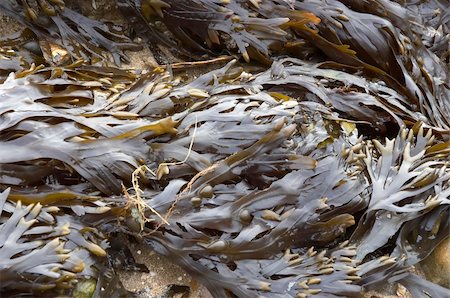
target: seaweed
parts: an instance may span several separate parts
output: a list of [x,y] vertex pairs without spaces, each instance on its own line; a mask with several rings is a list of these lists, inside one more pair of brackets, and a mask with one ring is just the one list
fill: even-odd
[[[247,62],[251,56],[265,62],[280,52],[283,47],[290,48],[289,52],[303,58],[301,53],[315,51],[314,58],[316,62],[326,62],[330,59],[339,63],[330,66],[339,70],[351,68],[364,71],[367,76],[382,81],[405,98],[403,102],[408,111],[421,114],[434,126],[448,131],[448,105],[447,66],[420,40],[426,35],[423,28],[417,26],[414,30],[405,25],[404,18],[410,24],[420,24],[421,20],[407,9],[395,4],[379,1],[373,6],[356,1],[329,1],[325,3],[318,0],[292,4],[282,1],[249,2],[229,1],[222,2],[208,1],[185,1],[173,3],[169,1],[142,1],[140,15],[148,15],[147,19],[140,22],[151,24],[160,19],[165,25],[166,29],[185,45],[197,51],[208,53],[216,48],[240,52]],[[445,24],[445,13],[435,25]],[[134,9],[139,10],[139,5],[134,4]]]
[[[141,195],[147,206],[152,206],[171,225],[163,225],[157,214],[149,210],[145,214],[146,219],[150,219],[143,230],[145,241],[159,253],[179,256],[178,263],[190,272],[201,278],[216,295],[223,295],[223,277],[216,279],[221,281],[220,287],[212,280],[213,273],[201,269],[202,264],[221,255],[214,263],[216,270],[224,275],[227,264],[233,262],[237,268],[229,272],[231,279],[239,278],[240,266],[248,267],[251,263],[247,260],[257,257],[261,259],[268,258],[293,246],[307,247],[312,244],[323,245],[343,235],[348,227],[354,225],[354,217],[343,210],[355,213],[364,208],[364,181],[349,177],[353,174],[350,166],[347,173],[342,166],[343,160],[336,155],[328,156],[316,150],[309,153],[314,159],[295,155],[294,144],[279,146],[292,136],[294,124],[285,126],[286,119],[280,116],[272,130],[251,142],[245,141],[237,151],[204,168],[197,169],[197,174],[192,173],[190,181],[179,179],[186,176],[186,171],[174,171],[178,164],[169,165],[169,173],[155,179],[171,179],[165,189],[157,195],[144,191]],[[212,140],[204,144],[193,145],[192,150],[206,150],[218,142]],[[235,294],[243,296],[252,294],[231,286],[234,280],[226,288]],[[245,119],[223,117],[221,121],[245,121]],[[207,121],[200,115],[190,116],[200,123]],[[265,102],[276,107],[281,103],[274,100]],[[188,119],[187,115],[180,123],[180,129]],[[291,238],[292,232],[303,237]],[[198,124],[197,134],[204,124]],[[302,161],[295,166],[292,162],[297,160]],[[221,134],[213,134],[212,136],[220,138]],[[341,146],[336,144],[337,149],[340,153]],[[249,111],[248,115],[259,115]],[[289,159],[284,158],[289,151]],[[171,144],[160,144],[167,147]],[[235,186],[240,192],[234,191]],[[161,227],[155,231],[155,226]],[[251,108],[257,110],[258,106]]]
[[[150,23],[160,20],[165,25],[165,29],[171,33],[175,39],[180,41],[187,47],[194,51],[202,53],[210,53],[215,50],[225,49],[240,53],[246,61],[250,61],[250,55],[261,58],[270,54],[270,47],[277,43],[284,41],[287,33],[280,27],[288,21],[287,17],[271,18],[264,17],[257,2],[252,3],[245,1],[172,1],[168,0],[162,1],[150,1],[144,0],[135,2],[131,1],[120,1],[120,8],[129,10],[131,5],[139,16],[139,23]],[[155,32],[143,29],[144,34],[151,35],[153,40],[160,40],[161,36]],[[174,42],[165,37],[166,44],[173,44]],[[141,24],[140,28],[149,28],[149,26]]]
[[[125,118],[134,117],[131,113],[125,113],[118,111],[98,111],[107,106],[107,94],[97,93],[98,87],[113,88],[112,83],[105,79],[106,83],[82,84],[80,80],[74,81],[61,74],[59,79],[54,72],[50,78],[44,68],[33,80],[29,77],[16,79],[10,78],[0,87],[3,98],[0,114],[2,114],[1,128],[2,132],[1,149],[15,154],[3,155],[0,163],[9,164],[32,161],[31,166],[44,159],[51,159],[63,162],[62,167],[67,166],[71,168],[105,193],[120,192],[120,183],[114,175],[127,178],[139,164],[139,160],[144,160],[149,149],[145,145],[144,137],[172,132],[174,123],[169,118],[158,121],[130,122]],[[36,121],[39,119],[47,119],[47,121]],[[17,102],[17,95],[22,99]],[[20,96],[28,93],[27,97]],[[58,88],[60,92],[53,92]],[[90,74],[86,70],[85,75]]]
[[[409,22],[418,22],[411,14],[392,4],[380,1],[369,9],[365,9],[362,13],[353,10],[338,1],[331,1],[325,9],[322,1],[311,1],[307,3],[297,3],[295,8],[310,11],[322,20],[317,26],[318,31],[299,30],[298,33],[308,39],[319,48],[330,58],[340,63],[356,67],[361,67],[372,73],[383,80],[389,86],[397,90],[408,98],[410,110],[422,112],[429,121],[439,128],[448,129],[447,119],[449,114],[448,107],[449,94],[446,85],[448,69],[441,60],[420,43],[413,44],[415,37],[409,28],[404,25],[407,18]],[[396,11],[388,15],[392,20],[365,13],[375,11]],[[359,8],[361,4],[355,4],[351,1],[342,1],[351,5]],[[395,10],[390,8],[394,6]]]
[[[131,295],[119,281],[119,271],[137,269],[127,250],[119,249],[125,235],[168,257],[201,281],[215,297],[259,297],[355,297],[389,283],[401,283],[414,295],[446,296],[447,290],[411,274],[411,269],[448,237],[450,177],[448,65],[443,43],[448,34],[447,13],[431,14],[432,9],[443,9],[440,0],[429,3],[343,0],[311,1],[137,1],[117,0],[118,8],[129,19],[120,27],[87,18],[72,1],[2,1],[0,8],[28,28],[2,39],[0,53],[0,217],[0,276],[3,293],[74,295],[85,289],[95,296]],[[111,53],[116,64],[125,58],[124,50],[139,48],[132,40],[137,34],[161,62],[178,61],[143,71],[103,66]],[[206,60],[225,51],[244,60],[240,61],[229,56]],[[173,57],[163,49],[173,47]]]
[[52,47],[59,46],[69,53],[73,60],[83,59],[88,61],[93,60],[106,60],[105,52],[110,53],[115,63],[120,66],[121,61],[129,61],[123,51],[126,50],[139,50],[141,47],[130,40],[119,27],[88,18],[64,5],[64,1],[57,1],[51,4],[44,0],[38,2],[38,9],[36,10],[26,1],[5,0],[0,3],[0,10],[16,20],[31,30],[40,41],[40,48],[47,56],[52,57]]
[[81,226],[67,215],[59,215],[60,209],[55,206],[43,207],[40,203],[24,205],[19,201],[15,203],[9,200],[10,189],[8,188],[0,194],[0,206],[1,222],[0,229],[2,236],[0,240],[0,250],[1,260],[0,267],[2,286],[2,291],[7,289],[38,293],[52,289],[56,291],[62,291],[84,277],[96,277],[97,273],[92,266],[96,263],[93,256],[98,255],[104,256],[102,247],[86,239],[87,232],[80,233]]
[[[357,296],[361,289],[358,285],[351,283],[362,278],[357,275],[356,263],[349,259],[353,254],[352,248],[343,247],[332,250],[318,252],[312,248],[304,251],[300,250],[292,251],[288,249],[283,253],[278,254],[269,259],[254,259],[250,258],[233,262],[232,264],[225,264],[219,260],[212,258],[201,258],[191,270],[201,271],[207,270],[210,277],[206,282],[215,297],[227,297],[222,288],[239,297],[244,297],[260,295],[270,295],[274,297],[304,297],[309,296],[346,297]],[[218,270],[214,271],[207,268],[213,266]],[[252,276],[248,275],[249,270],[253,271]]]
[[11,72],[19,72],[23,70],[24,70],[24,65],[23,61],[20,56],[17,55],[15,51],[10,49],[0,48],[0,82],[3,82],[5,80],[7,75]]
[[[404,223],[423,216],[437,206],[449,204],[448,193],[445,189],[450,176],[447,168],[448,154],[448,144],[438,142],[434,144],[431,129],[426,134],[422,126],[419,122],[412,130],[402,130],[395,140],[386,140],[386,145],[382,145],[379,141],[375,140],[367,145],[366,155],[364,159],[371,182],[372,191],[368,208],[360,222],[360,225],[352,238],[358,243],[358,258],[362,259],[369,253],[387,243],[390,238],[394,236]],[[371,230],[366,228],[372,226]]]

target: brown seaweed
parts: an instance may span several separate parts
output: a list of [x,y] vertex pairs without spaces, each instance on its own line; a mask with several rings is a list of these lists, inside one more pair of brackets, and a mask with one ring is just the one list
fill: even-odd
[[[410,273],[410,268],[426,257],[448,234],[450,197],[448,70],[442,38],[448,33],[446,12],[433,16],[430,10],[442,7],[439,0],[427,5],[406,1],[315,1],[118,1],[119,9],[133,17],[128,22],[156,53],[160,46],[182,46],[181,55],[195,51],[195,60],[226,51],[263,63],[256,67],[235,60],[196,77],[182,72],[210,62],[184,63],[142,71],[92,65],[109,51],[118,64],[128,47],[136,47],[126,31],[90,19],[72,9],[69,1],[3,1],[0,8],[32,30],[3,39],[0,55],[0,199],[0,274],[4,291],[35,293],[39,289],[69,296],[76,283],[87,280],[96,284],[95,296],[129,295],[118,282],[113,250],[107,246],[126,234],[148,245],[150,249],[167,256],[205,284],[215,297],[239,296],[302,297],[357,297],[386,283],[402,283],[416,297],[445,296],[449,291]],[[72,58],[55,63],[48,48],[63,47]]]
[[[250,58],[249,50],[260,56],[269,55],[271,45],[285,40],[286,32],[279,27],[284,24],[290,19],[285,17],[273,18],[260,17],[259,6],[246,1],[172,1],[168,0],[162,1],[145,1],[137,1],[141,4],[133,7],[141,17],[141,22],[154,22],[156,18],[161,20],[173,36],[192,50],[199,52],[209,52],[223,48],[240,52],[247,62]],[[124,9],[130,6],[129,1],[118,1],[122,4],[118,7]],[[155,33],[150,32],[154,40],[162,38]],[[170,44],[170,40],[166,37],[166,41]],[[126,6],[124,2],[129,2]]]
[[[277,53],[276,42],[283,45],[298,44],[307,47],[315,47],[322,55],[314,55],[315,59],[325,63],[329,58],[339,63],[338,68],[354,68],[362,70],[370,77],[377,78],[405,97],[404,104],[408,111],[425,115],[422,120],[427,119],[435,126],[442,129],[449,129],[448,117],[449,95],[447,82],[447,68],[441,60],[421,42],[415,41],[425,35],[423,28],[417,27],[413,30],[403,24],[405,18],[411,26],[420,23],[420,19],[408,10],[398,5],[380,1],[373,7],[351,1],[330,1],[326,3],[318,1],[297,2],[291,6],[285,1],[248,2],[228,1],[217,3],[213,1],[178,1],[173,3],[169,1],[142,1],[141,12],[152,18],[146,22],[153,23],[155,18],[159,18],[174,35],[187,46],[198,51],[208,52],[205,45],[210,49],[226,44],[218,48],[226,48],[232,51],[234,45],[248,62],[250,52],[259,60]],[[299,54],[303,51],[301,46],[295,46],[289,52],[295,54],[295,48]],[[434,25],[444,24],[445,14]],[[385,19],[384,11],[392,11]],[[366,11],[374,13],[369,16]],[[274,15],[280,17],[278,22]]]
[[[395,140],[386,140],[386,146],[375,140],[373,144],[369,144],[364,161],[371,181],[372,191],[368,208],[362,219],[359,227],[355,232],[353,239],[358,242],[358,257],[362,259],[371,251],[387,243],[388,239],[394,236],[404,223],[422,217],[436,206],[449,204],[448,196],[447,183],[450,178],[446,163],[449,157],[447,144],[433,142],[431,130],[426,133],[420,124],[414,128],[418,131],[414,134],[413,130],[403,130]],[[434,146],[439,146],[443,149],[436,151],[428,150]],[[369,224],[374,227],[365,233]],[[374,154],[378,155],[377,159]]]
[[[83,59],[88,61],[92,59],[97,60],[101,60],[105,59],[104,51],[106,51],[111,54],[114,61],[118,66],[121,61],[128,61],[126,56],[123,50],[134,50],[142,48],[133,42],[119,30],[117,26],[108,25],[99,21],[88,18],[69,8],[64,6],[64,1],[57,1],[58,3],[51,5],[46,0],[39,1],[39,9],[36,10],[26,1],[5,0],[0,3],[0,10],[16,20],[31,30],[32,30],[38,39],[44,42],[41,46],[43,52],[51,50],[50,46],[55,45],[59,46],[68,51],[74,60]],[[52,56],[52,52],[46,55]],[[44,43],[48,46],[43,47]]]
[[90,232],[86,231],[81,231],[84,227],[67,215],[60,215],[60,209],[55,206],[44,207],[40,204],[22,205],[20,201],[13,203],[7,200],[10,189],[1,192],[0,208],[1,220],[0,230],[2,234],[0,241],[0,247],[1,263],[0,267],[2,286],[14,290],[20,290],[27,292],[48,290],[53,288],[62,289],[69,287],[75,281],[84,277],[96,277],[97,273],[94,267],[95,261],[93,256],[104,256],[106,246],[105,242],[97,244],[92,242],[94,229]]
[[[88,84],[84,86],[69,79],[57,78],[53,73],[53,77],[43,80],[37,76],[35,81],[30,82],[29,78],[8,80],[1,86],[4,99],[1,108],[2,119],[1,126],[3,131],[1,143],[2,150],[15,153],[2,156],[1,163],[15,163],[48,159],[60,160],[105,193],[120,191],[120,184],[114,174],[126,178],[138,166],[140,160],[144,160],[147,151],[143,137],[174,132],[174,123],[169,119],[153,122],[146,121],[133,124],[125,118],[133,117],[133,114],[116,111],[109,111],[97,112],[108,104],[105,95],[94,93],[95,88],[113,85],[108,80],[103,84]],[[27,92],[29,97],[21,97],[23,102],[17,102],[16,98],[23,92]],[[35,121],[53,116],[53,122]],[[59,96],[51,91],[59,87]],[[118,163],[121,159],[122,165]]]

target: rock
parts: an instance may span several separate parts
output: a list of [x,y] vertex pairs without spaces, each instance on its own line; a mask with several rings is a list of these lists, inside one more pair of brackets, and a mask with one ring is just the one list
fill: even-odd
[[190,295],[187,297],[204,298],[212,298],[212,296],[205,287],[201,285],[179,266],[173,264],[166,257],[158,255],[152,251],[149,247],[142,244],[132,243],[128,242],[127,244],[134,257],[137,262],[146,266],[150,272],[148,273],[132,271],[119,271],[118,273],[125,289],[136,294],[140,298],[160,297],[172,289],[171,287],[181,287],[186,286],[190,288]]
[[96,280],[94,279],[87,279],[79,282],[73,292],[72,296],[75,298],[89,298],[93,297],[94,292],[96,288]]
[[427,279],[434,283],[435,283],[447,288],[450,288],[450,237],[448,237],[438,245],[432,253],[424,260],[420,263],[420,267]]

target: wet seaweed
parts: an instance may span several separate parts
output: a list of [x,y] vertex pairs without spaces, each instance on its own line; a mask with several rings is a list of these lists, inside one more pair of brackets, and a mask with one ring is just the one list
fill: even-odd
[[[128,32],[85,17],[66,1],[5,1],[0,8],[30,28],[2,40],[0,54],[0,227],[0,273],[3,293],[54,293],[66,296],[86,284],[94,296],[132,295],[122,288],[117,270],[130,269],[125,255],[116,265],[114,247],[124,234],[139,241],[158,253],[167,256],[202,282],[215,297],[259,297],[359,297],[363,292],[390,283],[401,283],[416,297],[445,296],[449,291],[411,273],[411,268],[429,255],[448,235],[450,194],[448,65],[443,43],[448,33],[446,12],[431,14],[442,6],[438,0],[426,4],[413,2],[369,1],[117,1],[119,10],[130,15],[129,25],[157,52],[164,47],[184,47],[176,52],[184,55],[193,52],[198,61],[227,51],[244,62],[222,58],[192,63],[184,62],[139,71],[93,64],[111,54],[117,64],[125,57],[123,50],[136,47]],[[187,73],[193,68],[201,69],[194,75]],[[68,57],[55,57],[65,51]]]
[[[368,144],[364,161],[371,181],[372,191],[368,208],[360,223],[360,227],[355,232],[354,238],[358,243],[358,258],[362,259],[369,253],[385,244],[390,238],[394,236],[404,223],[422,217],[436,206],[449,205],[448,192],[445,186],[450,178],[447,167],[448,155],[448,146],[444,143],[433,143],[432,131],[425,132],[422,125],[418,124],[411,130],[403,130],[395,140],[386,140],[386,146],[375,140],[373,144]],[[434,152],[432,147],[441,149]],[[371,230],[366,228],[372,224]],[[367,234],[361,231],[370,231]],[[378,158],[373,155],[378,154]]]
[[[267,58],[273,51],[277,51],[287,40],[288,32],[282,27],[288,23],[289,19],[287,14],[277,17],[270,16],[278,6],[271,1],[264,3],[257,1],[152,1],[132,1],[120,0],[119,7],[122,11],[136,15],[132,22],[135,28],[140,29],[137,33],[149,40],[162,42],[164,44],[174,46],[177,42],[182,44],[201,57],[201,53],[211,55],[226,50],[235,53],[240,53],[247,63],[251,58],[267,62]],[[166,37],[156,30],[156,22],[160,22],[164,25],[158,28],[166,32]],[[300,13],[296,15],[296,19],[309,22],[308,16],[304,16]],[[183,53],[183,51],[174,50]]]
[[384,1],[378,1],[372,6],[356,1],[329,1],[325,3],[318,0],[291,4],[285,1],[241,1],[186,1],[178,2],[164,1],[141,1],[141,14],[148,15],[148,23],[155,22],[155,18],[161,20],[172,34],[185,45],[195,50],[208,53],[210,49],[218,48],[241,53],[245,60],[249,61],[251,53],[254,58],[265,61],[280,52],[279,48],[290,48],[289,53],[303,57],[303,52],[307,51],[318,62],[337,61],[331,68],[346,69],[351,68],[364,71],[367,76],[381,80],[404,97],[404,103],[408,111],[421,114],[436,127],[448,130],[449,94],[447,80],[448,68],[439,57],[443,55],[443,46],[432,43],[442,50],[431,51],[425,36],[427,28],[439,28],[447,33],[442,33],[440,44],[444,43],[448,35],[444,9],[438,20],[431,23],[436,27],[421,27],[416,25],[424,22],[416,14],[410,13],[416,9],[441,9],[437,1],[430,6],[415,8],[413,4],[405,4],[406,8]]
[[104,248],[106,248],[106,242],[96,244],[89,239],[88,231],[81,231],[83,227],[68,215],[60,215],[60,208],[53,206],[44,207],[39,203],[27,205],[22,205],[21,201],[15,202],[8,200],[9,188],[1,193],[1,222],[0,229],[2,236],[0,248],[1,262],[0,268],[2,285],[5,289],[35,293],[46,290],[55,289],[60,291],[71,286],[78,279],[97,276],[97,272],[94,266],[97,262],[94,256],[104,256]]
[[0,10],[25,26],[33,32],[40,42],[40,49],[49,57],[54,57],[53,47],[57,46],[67,51],[74,60],[83,59],[88,61],[93,60],[102,60],[107,59],[105,52],[111,54],[114,61],[118,66],[122,61],[129,61],[123,51],[126,50],[136,50],[142,47],[134,43],[127,37],[119,26],[114,26],[95,20],[88,18],[64,5],[64,1],[55,1],[51,3],[45,0],[37,1],[25,1],[7,0],[0,3]]
[[[62,74],[48,73],[45,69],[34,75],[34,80],[29,77],[8,80],[1,86],[3,99],[1,109],[2,118],[1,125],[3,133],[1,143],[2,150],[15,153],[2,156],[1,164],[10,164],[31,161],[38,162],[44,159],[59,160],[104,192],[108,193],[120,191],[120,182],[113,174],[127,178],[145,157],[147,151],[144,140],[144,136],[156,135],[173,132],[174,123],[169,119],[153,122],[130,122],[127,118],[134,118],[133,114],[116,111],[100,111],[108,105],[107,96],[101,93],[96,93],[94,89],[114,88],[112,83],[105,78],[105,83],[85,83],[63,78],[67,73]],[[20,96],[23,92],[27,92],[27,97]],[[22,101],[16,100],[19,95]],[[87,70],[84,75],[90,75]],[[122,165],[116,161],[122,160]]]

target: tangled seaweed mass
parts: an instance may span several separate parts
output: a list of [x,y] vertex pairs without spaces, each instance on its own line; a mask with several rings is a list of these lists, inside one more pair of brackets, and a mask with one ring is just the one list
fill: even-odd
[[[447,1],[333,0],[117,0],[108,8],[127,17],[116,24],[91,17],[77,0],[1,0],[0,11],[21,24],[22,30],[0,39],[0,296],[33,296],[72,295],[77,285],[87,280],[94,281],[93,297],[133,297],[118,281],[110,243],[119,237],[133,239],[174,261],[206,286],[214,297],[361,297],[364,293],[386,284],[402,284],[413,297],[449,297],[449,290],[416,274],[412,269],[449,236],[450,202],[450,101],[449,70],[450,12]],[[159,65],[145,70],[127,69],[128,52],[146,48],[152,53]]]

